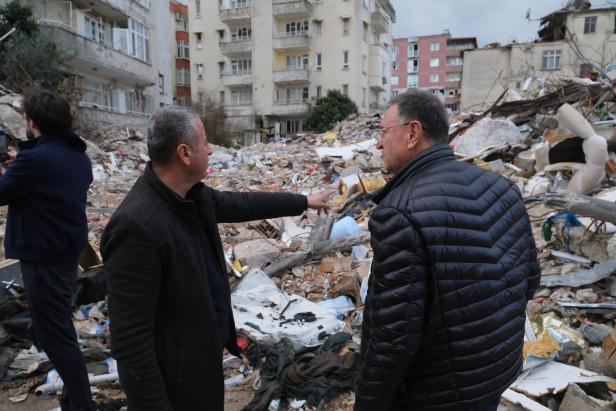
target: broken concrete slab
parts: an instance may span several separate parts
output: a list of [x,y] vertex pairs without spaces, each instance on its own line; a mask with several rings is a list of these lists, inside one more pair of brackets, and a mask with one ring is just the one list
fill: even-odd
[[585,270],[563,275],[542,275],[540,284],[543,286],[552,287],[557,286],[578,287],[594,283],[609,276],[616,271],[616,259],[611,259],[595,265],[592,269]]
[[566,393],[560,406],[558,411],[578,411],[582,410],[589,411],[616,411],[616,402],[610,401],[612,402],[605,401],[592,397],[584,392],[577,384],[571,383],[568,387]]
[[524,366],[524,370],[513,383],[510,388],[516,391],[535,398],[548,394],[556,394],[565,390],[570,383],[581,383],[604,382],[614,383],[616,380],[587,370],[554,361],[533,357],[528,357]]
[[262,267],[280,257],[281,252],[275,241],[266,239],[255,239],[237,244],[233,249],[235,258],[240,261],[241,264],[253,267]]

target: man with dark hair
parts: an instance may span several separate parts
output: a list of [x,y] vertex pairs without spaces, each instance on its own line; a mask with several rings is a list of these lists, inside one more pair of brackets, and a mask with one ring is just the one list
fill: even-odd
[[232,354],[239,355],[237,344],[224,256],[217,223],[228,223],[301,214],[307,207],[317,209],[329,208],[324,200],[327,192],[310,196],[281,193],[233,193],[214,190],[201,182],[206,176],[210,151],[203,124],[199,117],[185,108],[167,107],[156,112],[151,119],[148,134],[148,150],[151,162],[112,217],[103,234],[101,248],[107,276],[113,353],[118,362],[120,377],[131,411],[223,410],[224,396],[222,353],[225,346]]
[[87,241],[86,199],[92,176],[90,160],[85,153],[86,143],[71,130],[72,118],[69,105],[62,97],[52,91],[36,88],[24,93],[22,105],[26,117],[28,142],[20,144],[21,152],[11,161],[7,162],[7,171],[0,178],[0,204],[9,206],[5,240],[5,251],[8,258],[19,259],[30,311],[35,342],[43,349],[65,384],[60,403],[62,411],[94,410],[86,367],[78,343],[72,320],[71,298],[76,284],[78,258]]
[[448,118],[444,107],[434,95],[412,90],[392,100],[381,122],[381,137],[376,146],[382,150],[386,169],[395,175],[375,197],[378,206],[369,223],[374,254],[362,330],[362,371],[356,395],[355,410],[415,410],[432,409],[492,411],[497,409],[500,397],[521,371],[526,304],[539,283],[540,273],[534,240],[524,203],[515,185],[505,178],[467,163],[456,161],[448,144]]

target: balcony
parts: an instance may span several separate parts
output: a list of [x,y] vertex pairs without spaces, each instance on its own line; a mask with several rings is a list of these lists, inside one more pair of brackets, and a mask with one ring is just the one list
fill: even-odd
[[295,100],[278,100],[274,102],[272,114],[278,116],[297,116],[306,115],[309,110],[309,104],[306,100],[299,99]]
[[369,85],[372,90],[380,92],[386,91],[387,82],[387,78],[385,76],[371,75],[369,78]]
[[224,104],[225,114],[231,117],[237,117],[250,116],[254,114],[253,101],[243,101],[241,102],[228,102]]
[[73,0],[74,6],[82,6],[77,8],[87,9],[93,13],[102,17],[117,20],[125,19],[132,14],[130,8],[128,0]]
[[306,68],[301,67],[297,68],[288,68],[274,72],[273,80],[275,84],[283,85],[304,84],[309,82],[309,70]]
[[374,31],[379,34],[384,34],[389,33],[390,29],[390,19],[386,16],[384,12],[379,10],[371,13],[371,24]]
[[235,7],[225,7],[219,9],[220,20],[225,23],[235,23],[250,22],[252,15],[252,5],[251,1],[246,3]]
[[238,70],[240,71],[224,72],[222,75],[222,82],[223,86],[228,87],[234,87],[251,85],[253,80],[252,79],[252,70]]
[[229,41],[220,42],[221,52],[228,56],[235,56],[249,54],[251,53],[253,48],[252,38],[240,38]]
[[310,48],[310,35],[306,32],[294,32],[292,33],[281,33],[275,34],[273,44],[273,49],[280,51],[294,51],[305,50]]
[[79,74],[95,74],[102,77],[112,78],[120,82],[131,84],[137,86],[149,86],[155,84],[158,79],[150,64],[115,49],[109,45],[92,40],[77,33],[69,26],[47,20],[40,20],[41,30],[44,36],[51,39],[61,48],[70,52],[72,56],[70,67]]
[[309,1],[305,0],[273,0],[273,16],[276,18],[306,18],[311,16],[312,12],[312,5]]

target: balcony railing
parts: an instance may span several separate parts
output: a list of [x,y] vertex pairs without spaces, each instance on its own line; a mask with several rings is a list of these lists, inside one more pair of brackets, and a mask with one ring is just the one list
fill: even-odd
[[278,84],[282,84],[303,83],[309,82],[309,71],[307,67],[303,67],[288,67],[284,69],[275,71],[274,74],[274,82]]
[[220,42],[221,52],[226,55],[245,54],[251,52],[253,47],[251,37],[239,37],[228,41],[224,41]]
[[273,0],[273,13],[274,17],[296,18],[305,17],[309,17],[312,13],[312,5],[309,1],[305,0]]
[[390,22],[389,18],[385,14],[382,10],[378,10],[371,13],[371,23],[374,30],[375,31],[380,34],[384,34],[389,32]]
[[305,31],[301,31],[299,32],[284,32],[275,34],[273,43],[274,49],[281,50],[285,50],[304,49],[309,48],[310,44],[310,36],[309,32]]
[[236,22],[250,20],[252,16],[252,1],[247,2],[225,7],[219,9],[220,19],[224,22]]

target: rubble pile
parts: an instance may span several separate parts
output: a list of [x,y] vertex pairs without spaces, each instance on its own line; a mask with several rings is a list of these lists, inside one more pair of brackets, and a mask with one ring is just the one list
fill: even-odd
[[[232,303],[243,358],[226,355],[223,362],[228,406],[232,409],[353,409],[353,387],[359,371],[360,332],[372,255],[367,224],[374,206],[370,195],[385,185],[389,177],[382,172],[383,161],[376,147],[380,117],[352,116],[324,134],[299,134],[290,139],[238,148],[211,147],[207,183],[216,189],[234,191],[286,191],[306,194],[327,189],[334,190],[331,214],[308,211],[300,216],[243,223],[219,225],[232,285]],[[517,185],[526,202],[542,267],[541,285],[528,305],[524,353],[525,365],[521,375],[504,394],[501,403],[508,410],[599,410],[616,408],[616,226],[616,140],[613,135],[616,119],[612,85],[581,79],[575,79],[559,84],[544,85],[539,94],[510,89],[486,112],[451,115],[450,144],[458,158],[507,177]],[[11,285],[0,291],[0,389],[16,401],[40,391],[44,397],[58,390],[52,369],[29,339],[27,310],[17,266],[7,261],[0,269],[0,277]],[[97,251],[101,233],[112,214],[148,162],[145,136],[124,127],[86,136],[95,178],[87,200],[91,247]],[[96,253],[90,252],[76,297],[75,323],[91,372],[104,384],[96,389],[98,402],[109,409],[120,409],[124,403],[109,350],[109,325]],[[320,361],[335,365],[336,372],[305,375],[297,365],[308,361],[319,370]],[[284,365],[285,372],[277,374],[275,364]],[[319,390],[319,386],[341,387],[335,390]]]

